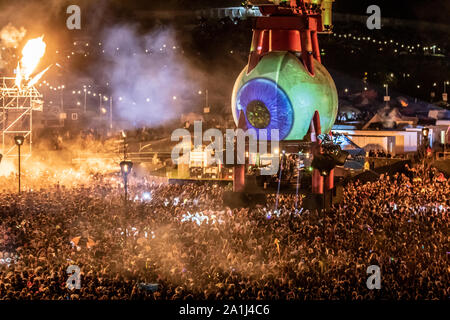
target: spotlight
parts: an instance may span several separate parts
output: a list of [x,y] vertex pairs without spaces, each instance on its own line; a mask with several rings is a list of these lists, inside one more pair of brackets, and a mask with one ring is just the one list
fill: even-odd
[[131,161],[124,161],[120,162],[121,171],[124,176],[127,176],[131,171],[133,164]]
[[142,195],[142,200],[150,201],[152,198],[152,196],[150,192],[144,192]]
[[15,136],[14,138],[16,145],[20,146],[23,145],[25,139],[24,136],[17,135],[19,136]]
[[123,160],[125,161],[120,162],[121,172],[123,176],[124,182],[124,187],[125,197],[124,195],[125,204],[127,203],[128,187],[128,175],[131,171],[133,164],[131,161]]

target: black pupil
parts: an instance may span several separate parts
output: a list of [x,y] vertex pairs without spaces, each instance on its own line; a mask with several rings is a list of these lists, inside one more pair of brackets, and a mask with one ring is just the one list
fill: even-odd
[[269,124],[271,119],[270,113],[269,111],[263,102],[258,100],[255,100],[250,102],[247,106],[246,111],[246,115],[248,120],[253,127],[260,129],[266,128]]

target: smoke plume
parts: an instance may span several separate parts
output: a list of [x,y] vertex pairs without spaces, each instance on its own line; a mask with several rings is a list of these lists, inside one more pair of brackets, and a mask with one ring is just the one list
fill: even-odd
[[202,75],[191,66],[179,45],[173,29],[169,28],[157,29],[145,35],[139,35],[135,27],[131,26],[116,26],[105,31],[103,35],[106,60],[103,64],[102,69],[105,79],[109,79],[109,84],[112,89],[112,93],[115,98],[115,112],[119,114],[121,118],[128,121],[133,126],[154,126],[179,117],[184,110],[192,110],[191,99],[200,89]]
[[8,23],[7,25],[3,27],[0,31],[0,70],[6,67],[8,63],[11,59],[9,56],[10,50],[11,48],[15,49],[19,46],[20,42],[25,36],[27,31],[24,27],[16,28],[12,23]]
[[26,30],[24,27],[20,27],[20,29],[16,28],[15,26],[10,23],[7,24],[7,25],[0,30],[0,37],[1,45],[6,48],[17,47],[26,34]]

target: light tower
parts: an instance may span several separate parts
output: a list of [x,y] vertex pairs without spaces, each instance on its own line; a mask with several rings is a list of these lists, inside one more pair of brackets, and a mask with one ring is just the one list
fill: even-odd
[[22,147],[22,158],[25,160],[31,156],[32,148],[32,119],[33,111],[43,111],[43,97],[33,85],[18,87],[15,83],[17,78],[9,77],[2,77],[0,80],[0,117],[1,149],[5,158],[13,158],[17,156],[16,148],[17,146],[14,142],[14,137],[20,135],[24,137],[25,141]]

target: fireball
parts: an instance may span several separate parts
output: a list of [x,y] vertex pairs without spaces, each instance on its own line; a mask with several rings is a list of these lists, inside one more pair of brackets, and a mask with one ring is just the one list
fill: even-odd
[[[22,50],[22,57],[16,69],[16,79],[15,83],[20,89],[22,81],[28,81],[38,65],[40,60],[44,56],[46,48],[46,44],[43,40],[43,36],[35,38],[28,41]],[[37,82],[42,76],[48,68],[43,72],[38,75],[39,77],[37,80],[35,79],[32,80],[33,84]]]

